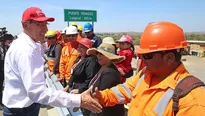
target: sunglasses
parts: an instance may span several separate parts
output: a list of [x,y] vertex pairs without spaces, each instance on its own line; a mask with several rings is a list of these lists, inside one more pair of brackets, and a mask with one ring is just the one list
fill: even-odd
[[162,55],[163,56],[171,52],[171,53],[175,54],[176,57],[177,54],[181,54],[182,53],[184,49],[180,49],[178,50],[174,50],[160,51],[151,53],[143,54],[142,53],[142,57],[146,60],[149,60],[153,58],[154,54],[158,53]]
[[154,52],[145,54],[142,54],[143,59],[147,60],[151,60],[153,58],[154,54],[159,53],[163,55],[165,52],[160,52],[162,51],[158,52]]
[[89,34],[91,32],[85,32],[85,34]]
[[65,35],[68,37],[76,37],[77,35],[78,34],[74,34],[70,35]]
[[46,37],[46,39],[50,40],[55,39],[55,37]]
[[148,53],[146,54],[142,54],[143,59],[148,60],[152,59],[153,57],[153,53]]

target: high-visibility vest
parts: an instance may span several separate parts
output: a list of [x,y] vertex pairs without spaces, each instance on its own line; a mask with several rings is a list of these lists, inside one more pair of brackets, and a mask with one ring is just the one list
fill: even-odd
[[[154,113],[157,114],[159,116],[163,116],[164,113],[167,107],[167,106],[172,98],[177,97],[179,97],[174,100],[173,98],[174,104],[173,102],[173,107],[174,115],[176,115],[178,111],[178,104],[180,97],[184,97],[186,95],[192,90],[196,88],[201,86],[205,86],[205,84],[201,81],[195,77],[192,76],[188,76],[180,80],[179,80],[177,85],[175,89],[169,88],[167,90],[164,94],[160,99],[156,105],[155,104]],[[120,104],[124,104],[125,99],[122,94],[119,90],[118,87],[114,87],[110,89],[115,93],[116,97],[117,95],[118,103]],[[134,90],[137,90],[139,87],[141,83],[144,79],[146,75],[142,71],[140,75],[140,76],[139,80],[138,80]],[[121,84],[121,86],[126,92],[126,93],[131,100],[132,97],[132,93],[128,86],[125,84]],[[190,77],[192,81],[188,80],[189,78]],[[177,91],[180,89],[182,91]],[[188,82],[185,82],[186,81]],[[183,82],[185,83],[182,83]]]

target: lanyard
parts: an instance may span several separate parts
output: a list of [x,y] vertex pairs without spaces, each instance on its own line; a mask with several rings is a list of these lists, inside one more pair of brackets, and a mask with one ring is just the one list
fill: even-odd
[[101,68],[98,72],[93,78],[90,82],[89,85],[89,87],[95,84],[96,80],[97,81],[101,74],[104,70],[104,67],[102,70]]
[[72,70],[73,69],[83,60],[81,58],[79,61],[72,66]]

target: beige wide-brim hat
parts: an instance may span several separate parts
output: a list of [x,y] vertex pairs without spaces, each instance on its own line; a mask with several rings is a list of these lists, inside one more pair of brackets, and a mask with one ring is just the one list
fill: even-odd
[[111,37],[105,37],[102,41],[102,43],[115,44],[116,44],[113,38]]
[[102,43],[97,49],[95,48],[91,48],[87,50],[87,54],[90,55],[97,55],[97,53],[101,53],[102,54],[108,58],[114,63],[119,63],[123,61],[124,59],[125,61],[125,56],[119,56],[115,54],[115,49],[113,45],[112,44]]

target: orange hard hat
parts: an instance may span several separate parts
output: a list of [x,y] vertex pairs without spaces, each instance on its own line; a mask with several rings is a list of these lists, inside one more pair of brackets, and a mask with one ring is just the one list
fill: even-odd
[[140,48],[137,50],[136,51],[137,54],[144,54],[153,52],[171,50],[178,49],[187,47],[187,44],[184,33],[182,28],[181,28],[177,25],[173,23],[169,22],[156,22],[148,24],[141,36],[140,41]]

